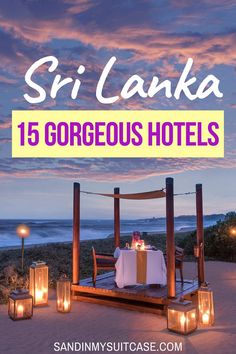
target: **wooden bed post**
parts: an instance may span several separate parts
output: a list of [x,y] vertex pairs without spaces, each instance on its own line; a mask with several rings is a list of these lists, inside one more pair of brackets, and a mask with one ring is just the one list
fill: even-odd
[[204,260],[204,239],[203,218],[203,207],[202,188],[202,184],[196,184],[196,204],[197,224],[197,245],[199,249],[198,266],[198,279],[199,285],[200,285],[205,282]]
[[173,298],[176,296],[175,273],[175,247],[174,224],[174,182],[173,178],[166,178],[166,243],[167,265],[167,288],[168,298]]
[[[115,248],[118,247],[120,247],[120,199],[118,198],[114,198],[114,238]],[[118,188],[114,188],[114,194],[118,194],[120,193],[120,189]]]
[[73,255],[72,276],[72,280],[73,284],[79,284],[80,278],[80,184],[78,183],[74,183],[73,188]]

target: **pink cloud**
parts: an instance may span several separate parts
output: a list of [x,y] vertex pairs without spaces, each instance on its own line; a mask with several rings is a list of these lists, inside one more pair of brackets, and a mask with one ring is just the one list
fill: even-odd
[[38,159],[31,159],[30,163],[26,160],[20,159],[14,162],[9,159],[2,160],[0,164],[0,177],[29,178],[61,178],[70,180],[111,181],[117,180],[126,181],[134,181],[143,180],[152,177],[170,174],[171,175],[177,174],[189,171],[198,171],[217,168],[218,169],[231,169],[236,168],[236,159],[227,157],[223,159],[81,159],[56,160],[44,159],[40,159],[40,165]]
[[11,141],[11,138],[0,138],[0,145],[5,145],[3,144],[11,143],[12,139]]
[[[188,57],[196,58],[196,65],[198,68],[204,65],[208,67],[212,67],[219,64],[236,65],[236,35],[232,32],[210,34],[188,33],[176,33],[166,30],[163,31],[160,26],[155,28],[149,26],[145,23],[134,25],[134,21],[130,24],[122,23],[122,17],[119,21],[115,29],[111,29],[96,25],[96,21],[92,22],[78,21],[75,15],[84,13],[93,7],[93,2],[89,1],[75,2],[68,0],[64,3],[68,6],[65,12],[65,16],[58,18],[50,18],[29,16],[19,17],[4,17],[0,18],[0,26],[8,33],[30,45],[30,42],[40,45],[48,43],[53,39],[81,41],[85,45],[90,45],[96,49],[105,48],[111,51],[118,50],[127,50],[133,53],[131,59],[125,59],[125,62],[143,60],[151,62],[171,57],[175,58],[175,62],[185,63]],[[175,68],[169,64],[168,70],[173,78],[176,76]],[[18,62],[22,53],[18,52]],[[232,2],[228,1],[230,7]],[[220,7],[220,0],[218,4]]]
[[0,129],[7,129],[11,128],[11,124],[12,126],[11,121],[9,117],[9,120],[4,121],[0,121]]
[[0,75],[0,83],[3,84],[13,84],[17,83],[17,80],[15,79],[6,77],[2,75]]

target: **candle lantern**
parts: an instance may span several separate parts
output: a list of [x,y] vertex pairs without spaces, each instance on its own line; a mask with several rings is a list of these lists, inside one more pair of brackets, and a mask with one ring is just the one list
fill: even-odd
[[29,294],[28,290],[18,289],[10,293],[8,304],[8,311],[9,317],[13,320],[17,320],[30,319],[33,315],[33,297]]
[[48,303],[48,267],[45,262],[37,261],[39,262],[33,262],[31,266],[30,267],[30,293],[33,297],[33,302],[34,306],[45,305],[49,304]]
[[212,326],[214,323],[214,310],[213,293],[210,288],[209,288],[207,283],[202,284],[202,285],[198,291],[198,311],[199,325],[203,327]]
[[57,311],[60,312],[67,313],[65,312],[70,312],[71,308],[71,284],[68,278],[64,276],[58,281],[57,282]]
[[187,301],[181,298],[182,299],[171,302],[167,309],[167,326],[169,330],[177,333],[186,335],[187,334],[191,333],[196,330],[197,326],[197,309],[195,305],[190,301]]

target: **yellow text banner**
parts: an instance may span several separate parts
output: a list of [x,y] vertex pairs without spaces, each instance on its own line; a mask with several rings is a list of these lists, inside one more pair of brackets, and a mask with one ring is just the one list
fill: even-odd
[[215,158],[224,157],[224,111],[197,111],[173,111],[156,111],[152,110],[132,111],[101,111],[34,111],[12,111],[12,158],[38,158],[42,157],[59,158],[115,157],[128,158],[152,158],[185,158],[189,157],[198,158]]

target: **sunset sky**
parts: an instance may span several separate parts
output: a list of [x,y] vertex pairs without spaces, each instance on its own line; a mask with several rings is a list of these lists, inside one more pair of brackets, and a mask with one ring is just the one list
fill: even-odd
[[[194,191],[196,183],[202,183],[204,190],[204,210],[206,214],[224,212],[235,209],[236,189],[236,58],[236,4],[234,0],[174,0],[170,1],[124,0],[117,1],[101,0],[13,0],[0,2],[0,188],[0,218],[72,218],[72,181],[80,181],[83,190],[110,192],[119,185],[122,192],[147,191],[164,187],[166,177],[171,176],[175,178],[175,192]],[[11,111],[18,109],[51,109],[157,109],[212,109],[225,111],[225,159],[33,159],[11,159]],[[175,85],[189,56],[194,60],[193,73],[200,82],[207,74],[213,74],[220,79],[220,88],[224,95],[221,100],[211,96],[207,99],[190,102],[183,96],[178,102],[174,98],[168,99],[161,93],[151,99],[143,99],[136,96],[129,100],[120,100],[110,108],[99,104],[95,97],[96,84],[104,66],[112,55],[118,57],[106,88],[106,93],[116,95],[130,76],[137,73],[145,79],[147,88],[154,74],[163,79],[170,79]],[[35,78],[47,91],[47,98],[44,103],[31,105],[24,100],[23,94],[32,92],[26,86],[24,75],[32,63],[38,59],[48,55],[55,55],[59,61],[58,73],[65,77],[70,76],[76,78],[78,65],[82,64],[86,67],[78,100],[71,101],[69,88],[62,90],[55,101],[50,98],[49,92],[55,73],[49,73],[47,65]],[[158,201],[135,202],[127,201],[122,203],[122,217],[127,219],[165,215],[164,201]],[[113,218],[112,201],[99,197],[95,199],[86,195],[82,199],[82,218]],[[193,214],[195,206],[194,196],[176,197],[176,214]]]

